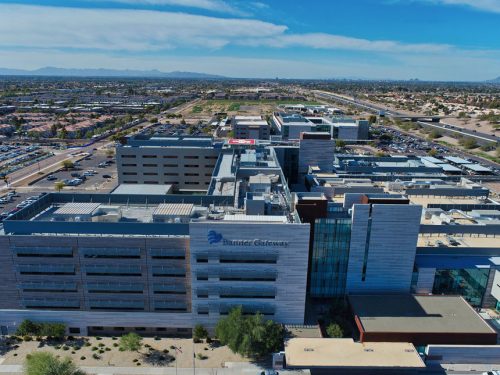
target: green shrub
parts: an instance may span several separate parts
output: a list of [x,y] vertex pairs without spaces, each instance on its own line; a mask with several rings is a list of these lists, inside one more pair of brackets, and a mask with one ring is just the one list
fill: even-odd
[[113,347],[117,347],[120,345],[117,343],[113,343],[113,345],[112,343]]
[[204,326],[200,324],[196,324],[194,328],[193,329],[193,340],[198,341],[200,341],[208,336],[208,332],[204,327]]
[[23,336],[23,341],[27,342],[32,341],[32,337],[28,335],[24,335],[26,336]]
[[85,356],[81,356],[80,359],[81,360],[86,360],[86,357]]
[[92,357],[95,359],[99,360],[101,358],[97,353],[93,353]]
[[341,338],[344,336],[344,332],[342,328],[339,324],[335,323],[331,323],[327,326],[326,331],[327,335],[331,338]]

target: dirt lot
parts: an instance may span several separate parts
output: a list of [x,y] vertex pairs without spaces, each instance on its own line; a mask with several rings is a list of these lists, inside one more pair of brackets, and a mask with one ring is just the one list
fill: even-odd
[[262,100],[249,101],[227,100],[202,100],[195,105],[183,111],[182,114],[186,119],[190,119],[194,118],[199,119],[209,119],[216,113],[224,112],[228,114],[228,116],[237,115],[267,115],[273,112],[279,104],[296,104],[298,103],[317,104],[316,102],[294,101]]
[[[162,339],[146,338],[142,339],[143,347],[137,352],[119,351],[119,338],[104,337],[99,340],[95,337],[84,338],[78,337],[73,340],[67,340],[66,342],[45,344],[38,341],[20,342],[18,348],[5,351],[0,348],[0,358],[4,358],[3,365],[18,365],[23,363],[27,354],[37,351],[46,351],[54,353],[62,357],[68,356],[79,366],[118,366],[122,367],[137,366],[149,367],[156,366],[166,366],[175,367],[177,360],[177,367],[182,368],[193,367],[193,341],[189,339],[160,338]],[[228,347],[202,343],[194,345],[196,355],[201,354],[205,359],[196,358],[196,367],[214,368],[223,367],[225,362],[249,362],[249,360],[231,352]],[[176,351],[173,346],[180,348]],[[94,354],[100,358],[93,358]]]

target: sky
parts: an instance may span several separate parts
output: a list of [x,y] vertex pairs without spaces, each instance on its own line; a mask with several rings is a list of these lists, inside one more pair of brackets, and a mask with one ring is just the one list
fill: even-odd
[[101,68],[198,72],[241,78],[303,78],[324,79],[347,78],[370,79],[407,79],[465,81],[480,81],[500,77],[500,0],[16,0],[0,0],[0,68],[35,69],[47,66],[66,68]]

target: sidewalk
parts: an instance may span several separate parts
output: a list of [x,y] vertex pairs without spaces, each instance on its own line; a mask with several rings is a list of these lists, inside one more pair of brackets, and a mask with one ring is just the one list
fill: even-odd
[[[188,368],[162,367],[115,367],[111,366],[101,367],[93,367],[83,366],[80,368],[88,374],[117,375],[259,375],[262,370],[260,367],[249,364],[246,366],[237,366],[229,368]],[[12,374],[23,373],[23,366],[19,365],[0,365],[0,373],[5,374],[7,373]],[[309,370],[299,370],[293,371],[279,370],[280,374],[295,375],[310,375]]]

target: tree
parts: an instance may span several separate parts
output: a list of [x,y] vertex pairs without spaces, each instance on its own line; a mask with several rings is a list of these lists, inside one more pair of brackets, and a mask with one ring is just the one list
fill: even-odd
[[328,337],[333,338],[342,338],[344,335],[343,329],[342,328],[339,324],[335,323],[331,323],[327,326],[326,331]]
[[74,163],[70,160],[64,160],[61,164],[63,168],[67,170],[75,168],[74,167]]
[[346,142],[344,140],[340,139],[336,139],[335,144],[336,147],[340,148],[344,148],[346,146]]
[[57,192],[59,192],[64,188],[65,184],[63,181],[57,181],[56,183],[55,181],[54,187]]
[[468,137],[464,137],[459,139],[459,144],[467,149],[472,149],[478,147],[478,145],[475,139]]
[[430,132],[429,137],[430,139],[434,139],[442,137],[441,131],[440,133],[437,129],[434,129]]
[[58,138],[63,139],[67,138],[67,131],[64,126],[59,132],[58,135],[57,133]]
[[372,124],[376,123],[377,119],[377,116],[375,115],[370,115],[368,120],[370,124]]
[[35,352],[32,354],[27,355],[24,367],[26,375],[85,375],[85,373],[74,364],[70,358],[59,359],[54,354],[47,352]]
[[208,337],[208,332],[203,325],[199,324],[196,324],[193,330],[193,338],[195,341],[199,341]]
[[391,139],[393,139],[391,135],[387,134],[384,134],[380,136],[379,139],[382,142],[389,142],[393,140]]
[[107,148],[106,153],[107,158],[111,158],[115,155],[115,151],[112,149],[108,149]]
[[132,351],[137,351],[141,348],[142,344],[142,340],[141,336],[133,332],[131,332],[120,337],[120,348],[121,350]]
[[41,328],[39,324],[27,319],[26,319],[21,322],[16,331],[16,335],[22,336],[29,335],[39,335]]
[[227,316],[219,321],[216,326],[216,333],[217,337],[223,345],[227,345],[233,352],[249,357],[254,357],[258,358],[280,349],[283,341],[284,330],[282,326],[270,320],[264,320],[262,314],[258,313],[251,316],[243,316],[242,307],[240,306],[231,310]]
[[434,157],[438,155],[438,151],[436,149],[432,149],[428,151],[427,154],[432,157]]
[[40,335],[43,336],[52,337],[56,339],[63,339],[66,333],[66,325],[63,323],[53,323],[47,322],[49,323],[42,323],[40,329]]

